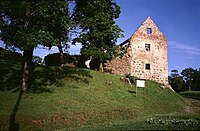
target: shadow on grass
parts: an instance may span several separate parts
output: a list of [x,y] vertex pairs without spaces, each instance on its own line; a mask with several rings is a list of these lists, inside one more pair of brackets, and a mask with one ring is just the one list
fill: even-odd
[[9,123],[9,131],[18,131],[19,127],[19,125],[20,124],[16,123],[15,119],[18,109],[21,99],[23,93],[24,92],[20,91],[18,98],[12,113],[10,116]]
[[136,92],[134,91],[128,90],[128,92],[132,94],[136,94]]
[[[29,88],[29,92],[35,93],[50,92],[52,91],[48,88],[48,86],[53,85],[55,85],[55,87],[60,87],[64,86],[64,78],[67,82],[76,81],[81,81],[87,84],[89,84],[89,79],[92,78],[89,71],[83,69],[67,67],[59,67],[53,66],[55,67],[47,66],[37,65],[32,68],[30,79]],[[23,93],[20,89],[21,77],[22,75],[20,62],[4,60],[0,60],[0,91],[8,91],[19,92],[19,96],[18,97],[13,110],[10,116],[9,123],[9,130],[11,131],[15,131],[19,130],[19,125],[16,121],[16,114],[17,114],[20,103]]]
[[18,62],[14,61],[2,60],[0,60],[0,91],[13,90],[13,89],[15,90],[19,90],[19,86],[21,79],[21,72],[20,67],[21,67]]
[[89,71],[82,69],[69,67],[65,66],[66,67],[52,66],[39,66],[41,67],[37,67],[33,73],[33,74],[30,81],[30,89],[35,93],[48,92],[52,92],[48,89],[44,87],[55,85],[56,87],[60,87],[64,86],[64,81],[63,79],[64,77],[67,82],[74,81],[81,81],[87,84],[89,84],[89,79],[92,78]]
[[[29,83],[29,91],[33,93],[51,92],[51,91],[48,87],[48,86],[55,85],[55,87],[60,87],[64,86],[64,82],[77,81],[81,81],[87,84],[89,84],[89,79],[92,78],[89,71],[88,71],[84,69],[68,67],[51,66],[35,65],[33,69],[32,67]],[[13,90],[11,91],[15,92],[19,91],[20,87],[22,73],[21,72],[21,66],[16,62],[6,61],[2,62],[1,60],[0,71],[1,71],[0,80],[0,91]],[[66,81],[62,80],[66,78]]]

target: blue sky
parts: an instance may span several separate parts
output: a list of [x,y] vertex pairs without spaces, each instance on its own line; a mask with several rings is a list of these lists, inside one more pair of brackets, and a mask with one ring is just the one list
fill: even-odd
[[120,17],[116,20],[116,24],[120,26],[123,29],[125,37],[118,40],[118,44],[119,43],[130,37],[148,16],[151,16],[152,20],[153,20],[164,35],[167,40],[168,44],[168,61],[169,73],[172,69],[176,69],[180,71],[185,68],[190,67],[197,69],[200,68],[200,0],[115,0],[121,8],[121,13]]
[[[116,24],[123,30],[124,38],[119,38],[117,44],[122,42],[131,36],[147,17],[151,16],[152,19],[156,24],[167,40],[168,44],[168,61],[169,73],[172,69],[176,69],[180,71],[185,68],[189,67],[196,68],[194,69],[200,68],[200,0],[114,0],[121,8],[121,12],[120,17],[116,20]],[[54,53],[58,51],[56,47],[51,50],[44,50],[42,46],[40,46],[34,51],[34,55],[41,56],[42,58],[49,53]],[[81,45],[71,46],[70,50],[70,54],[74,54],[79,52]]]

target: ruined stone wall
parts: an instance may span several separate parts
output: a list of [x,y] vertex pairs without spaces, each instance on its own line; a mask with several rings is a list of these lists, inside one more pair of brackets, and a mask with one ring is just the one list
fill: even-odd
[[127,51],[125,51],[130,53],[126,53],[122,56],[120,56],[114,57],[110,62],[109,60],[106,64],[105,62],[104,68],[104,71],[107,71],[114,74],[122,75],[131,74],[131,56],[132,52],[131,51],[131,47],[127,47]]
[[[164,37],[150,17],[148,17],[144,22],[130,38],[129,40],[129,44],[127,49],[127,53],[121,58],[120,57],[116,57],[111,61],[106,64],[106,68],[110,70],[113,74],[117,74],[121,75],[130,74],[138,78],[152,80],[161,83],[165,85],[168,85],[168,71],[167,50],[167,43]],[[149,44],[150,46],[149,50],[146,49],[145,44]],[[150,64],[150,69],[146,69],[146,64]]]

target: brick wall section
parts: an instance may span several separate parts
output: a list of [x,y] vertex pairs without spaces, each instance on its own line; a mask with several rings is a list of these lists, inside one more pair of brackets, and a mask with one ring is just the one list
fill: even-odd
[[[121,75],[130,74],[138,78],[152,80],[160,83],[164,85],[168,85],[168,71],[167,50],[167,43],[165,38],[153,21],[152,21],[150,17],[148,17],[143,23],[136,31],[128,40],[129,42],[127,46],[127,53],[122,56],[124,57],[116,57],[105,65],[105,69],[110,71],[112,73]],[[146,51],[145,44],[150,44],[150,51]],[[146,64],[150,64],[150,70],[146,69]],[[148,35],[147,28],[151,28],[151,33],[149,34]]]

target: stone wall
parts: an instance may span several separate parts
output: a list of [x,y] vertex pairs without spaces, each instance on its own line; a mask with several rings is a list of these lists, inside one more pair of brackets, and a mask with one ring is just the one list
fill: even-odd
[[[130,72],[131,66],[131,54],[129,53],[127,53],[122,56],[115,57],[111,60],[113,61],[110,61],[104,64],[104,71],[107,71],[111,73],[116,74],[123,75],[132,73]],[[130,50],[131,48],[132,47],[128,47],[127,50]]]
[[[165,85],[168,85],[168,71],[167,50],[167,44],[166,40],[163,35],[155,24],[151,19],[149,16],[132,36],[128,39],[128,44],[127,53],[122,57],[117,57],[113,58],[113,60],[107,63],[105,69],[110,70],[113,74],[117,74],[122,75],[129,74],[138,78],[152,80],[161,83]],[[150,69],[145,67],[149,66],[150,65]],[[145,47],[145,44],[149,45]]]

